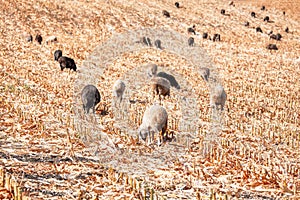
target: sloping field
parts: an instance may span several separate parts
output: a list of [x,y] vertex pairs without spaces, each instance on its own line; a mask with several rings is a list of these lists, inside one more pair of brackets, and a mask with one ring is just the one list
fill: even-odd
[[[268,199],[300,199],[300,36],[299,13],[300,3],[296,1],[237,1],[233,7],[228,1],[202,1],[192,0],[179,2],[184,7],[176,8],[173,1],[165,0],[146,1],[98,0],[55,0],[51,1],[35,0],[0,0],[0,72],[1,76],[0,87],[0,178],[3,187],[0,191],[0,199],[27,199],[122,199]],[[149,62],[158,63],[159,69],[170,73],[177,77],[182,90],[171,89],[171,97],[162,101],[169,114],[169,131],[179,136],[183,132],[178,123],[189,113],[195,121],[188,128],[198,135],[182,147],[167,143],[160,147],[147,147],[137,142],[134,130],[138,128],[145,108],[156,100],[148,95],[149,87],[142,74],[144,69],[138,67]],[[198,58],[210,58],[209,62],[192,64],[188,57],[167,51],[171,46],[163,51],[149,48],[122,54],[102,67],[96,60],[102,56],[101,48],[110,43],[115,35],[142,28],[171,30],[179,35],[171,38],[187,38],[180,52],[190,49],[192,55],[195,50],[187,45],[187,39],[193,35],[187,33],[187,28],[194,25],[196,29],[194,49],[204,50]],[[221,143],[205,157],[201,153],[205,136],[215,129],[209,105],[209,88],[196,71],[203,65],[209,67],[224,87],[227,94],[226,108],[219,118],[218,134]],[[96,111],[96,118],[90,117],[101,131],[108,137],[111,149],[101,146],[103,140],[85,139],[97,128],[91,127],[89,131],[78,128],[78,110],[82,108],[78,100],[81,84],[94,81],[103,97]],[[126,108],[128,115],[125,126],[120,119],[116,120],[116,113],[111,104],[111,86],[119,78],[125,79],[128,86],[125,99],[134,103]],[[58,63],[54,61],[53,52],[60,48],[65,55],[74,59],[78,68],[77,72],[67,70],[61,71]],[[34,37],[39,32],[43,37],[42,44],[26,41],[24,36],[31,33]],[[201,37],[205,31],[211,37],[216,33],[221,34],[221,41],[214,42]],[[182,99],[194,100],[189,105],[196,105],[198,109],[182,109]],[[269,31],[282,34],[281,42],[269,38]],[[269,44],[277,44],[278,50],[270,51],[265,47]],[[53,34],[59,41],[46,43],[46,39]],[[107,51],[116,52],[123,45],[115,45]],[[162,15],[162,9],[170,12],[170,19]],[[87,64],[91,59],[94,63],[92,72]],[[114,148],[126,149],[125,153],[116,152]],[[263,22],[264,16],[269,16],[271,22]],[[259,25],[264,33],[254,31]],[[220,9],[226,9],[226,15],[221,15]],[[256,18],[250,17],[252,11],[256,12]],[[263,4],[267,7],[263,12],[260,8]],[[244,26],[245,20],[250,23],[249,27]],[[89,72],[92,76],[82,79]],[[136,80],[144,84],[136,86]],[[287,26],[290,32],[284,32]]]

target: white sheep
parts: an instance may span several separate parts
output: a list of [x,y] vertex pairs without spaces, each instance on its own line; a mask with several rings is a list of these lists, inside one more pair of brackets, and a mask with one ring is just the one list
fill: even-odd
[[200,67],[199,72],[203,79],[204,80],[207,82],[208,82],[208,79],[210,75],[210,69],[205,67],[202,68],[201,69]]
[[[151,105],[153,106],[147,108],[143,116],[142,123],[138,129],[139,137],[145,141],[146,141],[147,137],[149,142],[154,141],[154,134],[160,132],[161,130],[163,136],[167,129],[168,120],[168,116],[167,112],[164,107],[163,107],[159,105]],[[160,143],[160,139],[159,138],[158,143]]]
[[126,87],[124,82],[123,81],[119,79],[120,80],[118,80],[114,83],[112,91],[113,91],[113,97],[115,98],[114,102],[119,104],[121,103],[123,99],[123,95]]
[[223,86],[219,85],[215,86],[211,91],[210,98],[210,104],[213,109],[214,107],[218,108],[218,106],[221,106],[221,110],[223,110],[225,105],[225,102],[227,98],[227,96],[224,90]]
[[157,67],[158,68],[156,64],[152,63],[150,63],[146,65],[147,71],[147,73],[148,77],[152,78],[152,77],[156,76],[157,71]]

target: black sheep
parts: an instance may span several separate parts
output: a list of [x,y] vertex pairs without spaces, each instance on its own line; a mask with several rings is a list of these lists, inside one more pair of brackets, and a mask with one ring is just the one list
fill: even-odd
[[179,2],[175,2],[175,6],[178,8],[180,8]]
[[290,28],[286,27],[285,32],[288,33],[289,33],[289,29]]
[[82,89],[81,94],[81,99],[83,104],[83,108],[86,114],[88,114],[90,109],[92,108],[94,114],[95,112],[95,106],[100,102],[101,98],[100,94],[97,88],[93,85],[87,85]]
[[266,48],[270,50],[278,50],[277,46],[275,45],[277,44],[269,44],[269,46],[268,44]]
[[263,33],[262,29],[259,27],[257,27],[256,30],[256,32],[260,32]]
[[56,50],[54,53],[54,60],[57,61],[58,61],[59,58],[62,57],[62,51],[60,50]]
[[155,46],[160,49],[162,49],[161,44],[161,42],[158,38],[155,42]]
[[261,9],[263,12],[265,10],[265,6],[262,6]]
[[250,24],[247,20],[244,24],[247,28]]
[[40,45],[42,43],[42,39],[43,40],[41,35],[39,34],[37,34],[35,38],[35,42],[36,40]]
[[58,63],[59,61],[61,69],[63,72],[64,68],[74,69],[72,70],[76,71],[76,65],[73,59],[65,56],[62,56],[58,58]]
[[[187,29],[188,33],[194,33],[192,34],[196,35],[195,29],[191,27],[190,27]],[[195,27],[194,25],[193,27]]]
[[170,18],[170,13],[168,11],[164,10],[162,11],[164,12],[162,12],[165,17]]
[[157,75],[157,77],[161,77],[167,79],[170,83],[171,86],[177,88],[175,89],[180,89],[180,85],[179,84],[173,75],[169,74],[165,72],[159,72]]
[[213,39],[214,43],[216,41],[220,41],[220,34],[214,34]]
[[224,15],[225,15],[225,9],[221,9],[221,14]]
[[190,46],[194,46],[194,38],[192,37],[191,36],[188,40],[188,45]]
[[152,46],[151,41],[151,39],[147,37],[142,37],[140,41],[141,42],[146,45],[148,46]]
[[275,34],[270,35],[270,38],[273,39],[280,41],[282,37],[281,34],[278,33],[278,34],[275,35]]
[[264,19],[264,21],[269,22],[269,16],[266,16]]
[[208,37],[208,33],[206,32],[204,32],[202,36],[203,39],[207,39]]
[[251,12],[251,16],[255,18],[256,17],[256,13],[255,12]]

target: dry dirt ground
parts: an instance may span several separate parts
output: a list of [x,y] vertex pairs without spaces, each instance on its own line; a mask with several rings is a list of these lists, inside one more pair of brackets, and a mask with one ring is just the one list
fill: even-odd
[[[55,0],[51,1],[35,0],[0,0],[0,71],[1,75],[0,88],[0,159],[2,183],[6,183],[0,194],[0,199],[10,199],[15,191],[20,189],[23,196],[35,199],[147,199],[151,196],[155,198],[176,199],[206,199],[210,198],[257,199],[300,198],[300,96],[300,48],[299,1],[235,1],[235,6],[229,5],[229,1],[203,1],[191,0],[179,2],[183,7],[178,9],[174,5],[175,1],[165,0],[146,1],[142,0],[127,1],[119,0]],[[94,151],[90,151],[89,144],[82,141],[81,133],[74,124],[74,107],[81,107],[74,101],[79,95],[74,86],[85,71],[84,61],[100,45],[108,41],[115,34],[142,27],[159,28],[163,27],[174,30],[188,39],[187,28],[194,25],[198,34],[194,36],[197,47],[204,49],[211,59],[214,72],[218,74],[227,94],[226,108],[221,119],[223,123],[219,134],[222,142],[218,148],[206,157],[202,157],[200,151],[204,136],[211,131],[211,124],[208,87],[194,69],[200,65],[191,67],[189,61],[170,52],[145,49],[139,52],[129,53],[117,58],[106,68],[96,82],[101,94],[102,99],[97,111],[97,122],[105,133],[109,135],[116,146],[127,147],[131,150],[151,150],[136,143],[135,137],[122,132],[115,126],[114,113],[111,107],[111,87],[113,82],[131,69],[151,61],[157,63],[162,68],[187,79],[179,79],[182,86],[189,85],[198,105],[198,116],[200,122],[197,126],[198,135],[185,150],[183,155],[151,170],[145,165],[146,175],[138,176],[127,169],[115,171],[115,167],[100,164]],[[176,97],[182,94],[173,88],[171,98],[164,100],[170,116],[169,129],[180,135],[176,120],[183,117],[183,111],[178,109],[178,103]],[[63,54],[75,59],[79,72],[73,72],[68,70],[60,71],[59,64],[53,60],[53,52],[57,49],[61,49]],[[130,125],[136,129],[140,123],[145,104],[140,103],[128,108]],[[135,89],[140,90],[127,98],[148,102],[152,99],[143,99],[148,90],[148,86]],[[24,36],[29,33],[34,36],[39,32],[44,39],[41,45],[35,42],[26,42]],[[201,38],[203,31],[211,36],[218,32],[221,36],[221,41],[215,42]],[[269,30],[282,35],[281,41],[271,40],[268,34]],[[46,44],[46,39],[53,35],[57,36],[58,42]],[[266,50],[266,46],[271,43],[279,46],[277,51]],[[170,12],[170,19],[162,15],[162,9]],[[264,33],[256,33],[255,28],[260,26]],[[272,22],[264,22],[263,18],[268,15]],[[256,11],[257,18],[250,17],[251,11]],[[8,191],[10,185],[17,185],[14,191]],[[226,10],[226,15],[219,14],[222,8]],[[259,10],[263,4],[267,7],[265,11]],[[245,21],[251,22],[249,27],[244,26]],[[174,154],[169,146],[170,156]],[[284,32],[287,26],[290,32]]]

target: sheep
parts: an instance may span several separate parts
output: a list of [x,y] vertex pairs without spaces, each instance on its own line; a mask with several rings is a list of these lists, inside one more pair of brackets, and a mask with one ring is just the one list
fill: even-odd
[[192,37],[191,36],[188,40],[188,45],[190,46],[194,46],[194,38]]
[[254,18],[256,17],[256,13],[255,12],[251,12],[251,17],[255,17]]
[[224,15],[225,15],[225,9],[221,9],[221,14]]
[[175,89],[180,89],[180,85],[179,84],[173,75],[169,74],[165,72],[159,72],[157,75],[157,77],[161,77],[164,78],[168,80],[170,84],[170,86],[177,88]]
[[162,77],[153,77],[150,82],[151,83],[151,87],[152,89],[153,95],[159,95],[159,99],[161,95],[164,96],[170,96],[170,82],[166,79]]
[[87,85],[82,89],[81,94],[81,99],[83,104],[83,108],[86,114],[88,114],[90,109],[92,108],[94,114],[95,112],[95,106],[100,102],[101,98],[100,94],[97,88],[93,85]]
[[266,48],[270,50],[278,50],[278,46],[277,48],[276,44],[269,44],[269,46],[268,44]]
[[276,34],[271,34],[270,37],[272,39],[280,41],[282,37],[281,34],[277,33],[279,34],[274,35]]
[[156,41],[155,39],[155,45],[158,49],[162,49],[161,44],[161,40],[157,39]]
[[179,2],[175,2],[175,6],[178,8],[180,8]]
[[285,32],[288,33],[289,33],[289,29],[290,28],[286,27]]
[[165,17],[170,18],[170,13],[168,11],[164,10],[162,12]]
[[211,91],[210,98],[210,104],[212,108],[214,108],[218,109],[218,106],[221,106],[221,110],[223,110],[225,105],[225,102],[227,98],[227,96],[224,90],[223,86],[219,85],[215,86]]
[[147,37],[142,37],[140,40],[140,42],[148,46],[152,46],[151,41],[151,39]]
[[265,10],[265,6],[262,6],[261,9],[263,12]]
[[244,24],[244,26],[248,27],[250,24],[247,20]]
[[195,26],[191,27],[190,26],[187,30],[188,33],[194,33],[192,34],[196,35],[195,28]]
[[51,36],[46,39],[46,44],[54,42],[57,42],[57,37],[55,36]]
[[119,79],[120,80],[118,80],[114,83],[112,91],[113,91],[113,95],[115,99],[115,103],[117,103],[121,104],[121,103],[123,99],[123,95],[126,87],[124,82],[123,81]]
[[269,20],[269,16],[266,16],[264,19],[264,21],[269,22],[270,18]]
[[[168,121],[168,114],[165,108],[159,105],[153,105],[149,107],[148,107],[144,113],[142,121],[142,123],[139,127],[138,131],[138,135],[142,140],[147,141],[146,140],[148,136],[148,143],[151,143],[151,141],[154,141],[154,134],[160,132],[161,130],[162,134],[161,134],[164,138],[164,135],[167,129]],[[160,140],[159,138],[158,143]]]
[[54,53],[54,60],[57,61],[58,61],[59,58],[62,57],[62,51],[60,50],[56,50]]
[[41,44],[43,39],[41,35],[39,34],[37,34],[35,38],[35,41],[39,43],[40,44]]
[[256,27],[256,32],[260,32],[263,33],[262,29],[260,27]]
[[208,82],[208,79],[210,75],[210,69],[209,68],[203,67],[204,68],[200,68],[199,73],[200,71],[200,74],[204,81]]
[[216,41],[220,41],[220,34],[214,34],[213,39],[214,43]]
[[61,71],[65,70],[63,69],[65,68],[74,69],[72,70],[76,71],[76,67],[77,68],[75,63],[73,59],[65,56],[62,56],[58,58],[58,62],[60,63]]
[[207,39],[208,37],[208,33],[206,32],[204,32],[202,36],[203,39]]
[[156,64],[152,63],[149,63],[146,65],[147,71],[148,78],[149,77],[151,78],[155,76],[157,72],[157,68],[158,68]]

